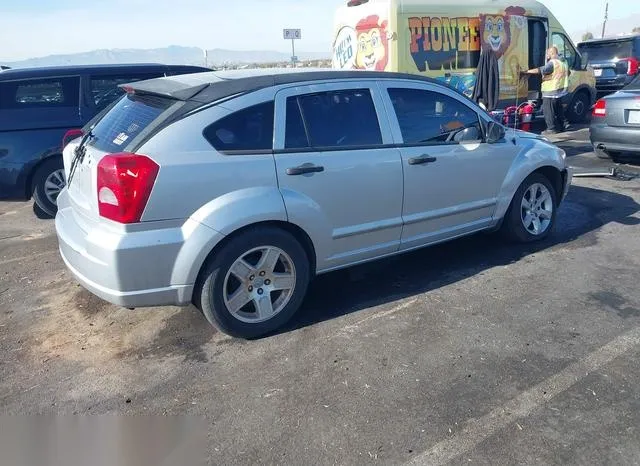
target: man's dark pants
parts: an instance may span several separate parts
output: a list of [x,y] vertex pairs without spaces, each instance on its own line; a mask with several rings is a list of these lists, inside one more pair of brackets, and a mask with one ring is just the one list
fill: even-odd
[[543,111],[547,128],[550,131],[562,132],[565,128],[565,120],[563,106],[562,104],[563,98],[543,98]]

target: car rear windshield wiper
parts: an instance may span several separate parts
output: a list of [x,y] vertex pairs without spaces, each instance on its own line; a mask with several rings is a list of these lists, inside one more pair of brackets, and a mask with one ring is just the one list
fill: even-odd
[[74,156],[71,163],[70,171],[67,183],[69,187],[77,168],[78,163],[82,162],[83,159],[86,153],[86,145],[90,139],[94,137],[93,131],[89,130],[83,137],[80,142],[78,146],[74,151]]

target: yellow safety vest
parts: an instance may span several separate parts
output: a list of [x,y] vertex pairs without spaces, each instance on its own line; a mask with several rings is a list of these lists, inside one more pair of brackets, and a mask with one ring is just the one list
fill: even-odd
[[552,75],[543,76],[542,89],[543,94],[546,93],[557,93],[568,90],[569,86],[569,67],[565,61],[557,59],[551,59],[554,69]]

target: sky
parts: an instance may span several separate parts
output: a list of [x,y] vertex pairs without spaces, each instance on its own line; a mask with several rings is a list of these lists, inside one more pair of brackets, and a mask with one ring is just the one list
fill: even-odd
[[[303,37],[298,46],[299,50],[307,52],[321,52],[330,50],[333,19],[336,8],[346,3],[345,0],[0,0],[0,61],[13,61],[56,54],[63,54],[113,48],[159,48],[171,45],[194,46],[208,49],[219,48],[235,50],[274,50],[287,52],[291,45],[282,38],[282,28],[301,28]],[[570,34],[602,23],[605,0],[582,0],[578,9],[576,0],[543,0]],[[626,17],[640,12],[640,4],[632,0],[611,0],[609,19]]]

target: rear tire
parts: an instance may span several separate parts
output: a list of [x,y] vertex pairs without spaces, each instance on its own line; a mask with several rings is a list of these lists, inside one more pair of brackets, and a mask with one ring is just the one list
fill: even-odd
[[63,162],[61,157],[55,157],[44,161],[38,168],[35,173],[33,179],[33,196],[36,204],[41,210],[52,217],[55,217],[57,210],[57,197],[66,184]]
[[533,173],[523,182],[516,192],[503,221],[502,230],[503,235],[509,240],[522,243],[528,243],[545,239],[552,231],[555,225],[557,206],[557,194],[552,184],[546,177],[539,173]]
[[[303,247],[291,234],[274,227],[260,227],[243,232],[232,238],[218,251],[213,254],[203,267],[194,294],[194,304],[199,308],[210,323],[222,332],[235,337],[249,339],[260,337],[273,332],[289,321],[300,307],[305,296],[310,279],[310,262]],[[269,260],[270,255],[276,259]]]
[[588,94],[584,91],[578,91],[573,98],[570,103],[567,109],[567,120],[573,124],[586,122],[590,107],[590,99]]

